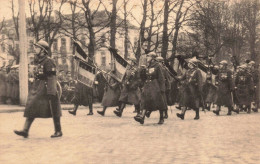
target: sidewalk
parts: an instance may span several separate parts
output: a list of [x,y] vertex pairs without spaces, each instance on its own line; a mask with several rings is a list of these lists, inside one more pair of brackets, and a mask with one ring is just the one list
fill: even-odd
[[[19,112],[23,112],[25,108],[25,106],[16,105],[12,105],[2,104],[0,106],[0,113],[6,113]],[[73,108],[73,104],[61,104],[62,111],[63,110],[68,110]],[[93,108],[102,108],[101,104],[99,103],[95,103],[94,105],[93,103]],[[82,106],[80,106],[79,109],[83,109],[87,108],[88,110],[88,107]]]

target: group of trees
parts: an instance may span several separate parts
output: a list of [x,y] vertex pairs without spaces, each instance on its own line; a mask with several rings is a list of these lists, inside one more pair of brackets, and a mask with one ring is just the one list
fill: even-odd
[[[155,51],[163,57],[173,61],[177,54],[185,55],[197,52],[203,59],[210,56],[215,57],[216,61],[224,58],[230,59],[238,65],[242,58],[246,57],[256,61],[259,55],[259,33],[257,29],[260,25],[260,4],[259,0],[169,0],[142,0],[134,3],[129,0],[35,0],[29,0],[29,5],[30,15],[27,15],[28,23],[28,30],[32,32],[36,40],[44,39],[48,41],[50,46],[59,33],[69,36],[75,40],[82,41],[82,34],[88,40],[82,44],[88,49],[89,56],[94,56],[96,51],[102,46],[102,42],[106,41],[112,48],[117,48],[116,34],[120,33],[124,35],[125,58],[131,50],[138,60],[140,55],[145,52]],[[138,32],[138,40],[132,45],[129,40],[129,19],[136,24]],[[15,14],[13,0],[12,1],[13,22],[15,26],[15,30],[18,36],[17,14]],[[141,11],[142,15],[137,16],[133,14],[139,8]],[[70,10],[69,14],[64,14],[63,9]],[[106,29],[105,35],[100,36],[99,33]],[[86,29],[87,32],[83,34],[81,29]],[[180,33],[185,36],[180,40]]]

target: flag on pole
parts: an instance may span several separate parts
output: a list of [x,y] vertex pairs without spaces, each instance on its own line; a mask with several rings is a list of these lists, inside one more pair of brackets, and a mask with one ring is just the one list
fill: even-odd
[[128,63],[125,59],[118,54],[116,49],[110,48],[109,49],[110,52],[113,57],[112,63],[114,67],[115,68],[111,71],[110,75],[117,80],[117,81],[122,82],[123,79],[126,72],[127,67]]
[[87,86],[92,88],[93,86],[94,81],[96,72],[96,68],[93,66],[84,61],[79,59],[79,60],[78,64],[79,63],[78,67],[77,78],[78,82],[79,82]]

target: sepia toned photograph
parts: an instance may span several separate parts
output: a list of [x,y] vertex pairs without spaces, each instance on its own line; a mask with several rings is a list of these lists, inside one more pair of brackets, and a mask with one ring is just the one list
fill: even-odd
[[260,164],[260,117],[259,113],[260,81],[260,0],[1,0],[0,9],[0,164],[179,164]]

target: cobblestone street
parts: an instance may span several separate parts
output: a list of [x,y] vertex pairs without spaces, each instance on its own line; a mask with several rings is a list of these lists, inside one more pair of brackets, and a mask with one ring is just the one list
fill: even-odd
[[1,138],[0,149],[0,163],[4,164],[13,163],[95,163],[99,164],[104,163],[207,163],[259,163],[260,159],[260,123],[260,113],[255,113],[249,114],[243,113],[230,116],[226,116],[226,110],[221,111],[220,116],[216,116],[211,112],[200,112],[200,120],[196,121],[192,120],[196,112],[191,111],[187,111],[185,120],[181,120],[176,117],[177,110],[172,107],[173,111],[169,110],[169,117],[163,125],[158,125],[159,116],[158,112],[153,112],[148,120],[147,117],[143,126],[134,121],[133,107],[127,107],[121,118],[116,117],[113,112],[114,108],[108,108],[106,116],[102,117],[95,112],[102,109],[94,109],[94,116],[86,116],[88,109],[79,110],[76,116],[69,115],[67,111],[63,111],[63,116],[61,120],[62,125],[63,137],[54,139],[49,138],[54,131],[52,119],[36,119],[32,125],[28,140],[18,136],[13,133],[14,129],[22,129],[25,119],[22,112],[8,113],[0,113],[0,134]]

